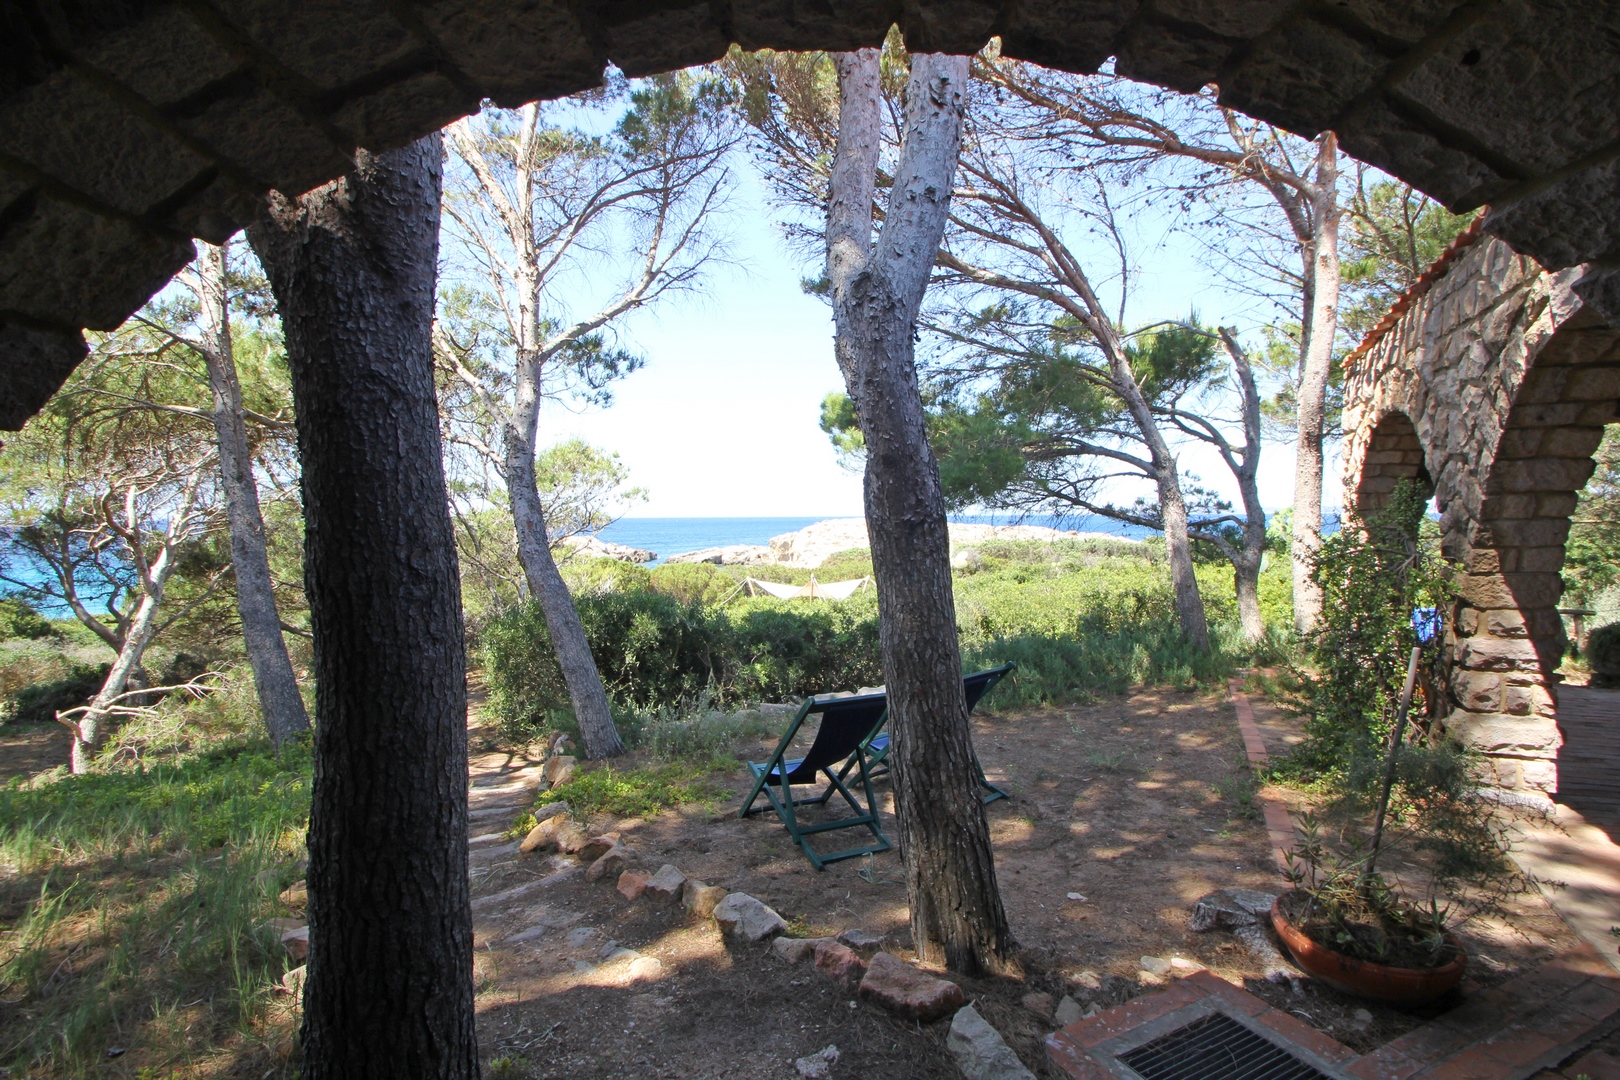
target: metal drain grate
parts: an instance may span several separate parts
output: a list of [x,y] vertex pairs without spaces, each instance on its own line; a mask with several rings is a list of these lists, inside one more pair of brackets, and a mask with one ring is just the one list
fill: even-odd
[[1167,1034],[1117,1057],[1145,1080],[1331,1080],[1325,1074],[1226,1015],[1217,1012]]

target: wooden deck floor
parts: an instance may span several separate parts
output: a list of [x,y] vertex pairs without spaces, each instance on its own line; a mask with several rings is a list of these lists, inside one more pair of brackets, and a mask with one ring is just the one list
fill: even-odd
[[1580,813],[1586,821],[1605,830],[1613,840],[1620,843],[1620,691],[1565,686],[1559,689],[1559,724],[1565,740],[1558,759],[1558,801]]

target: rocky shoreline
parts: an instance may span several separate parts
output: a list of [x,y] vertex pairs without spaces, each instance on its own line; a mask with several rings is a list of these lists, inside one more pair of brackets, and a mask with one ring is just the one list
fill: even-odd
[[[769,565],[816,569],[835,553],[871,546],[863,518],[821,520],[800,530],[773,537],[767,545],[730,545],[671,555],[665,561],[669,563],[703,563],[744,566]],[[1096,538],[1124,540],[1111,534],[1054,529],[1046,526],[965,524],[949,524],[952,549],[997,539],[1048,542],[1062,540]],[[600,541],[595,538],[572,537],[568,542],[583,554],[646,563],[658,557],[652,552]]]

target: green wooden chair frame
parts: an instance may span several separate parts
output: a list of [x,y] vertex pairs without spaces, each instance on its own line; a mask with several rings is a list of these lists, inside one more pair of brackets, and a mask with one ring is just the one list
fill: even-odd
[[[747,762],[755,783],[739,814],[740,818],[765,811],[765,806],[755,806],[762,793],[805,855],[819,871],[828,862],[890,850],[891,844],[880,828],[870,778],[860,749],[882,725],[886,713],[886,696],[881,694],[809,699],[801,707],[770,757],[765,763]],[[870,831],[873,843],[825,854],[815,851],[808,839],[818,833],[862,827]],[[836,791],[854,811],[854,816],[812,824],[799,822],[797,807],[825,804]],[[787,749],[806,719],[813,713],[821,715],[821,724],[810,748],[802,759],[785,759]],[[829,784],[819,795],[795,798],[791,787],[817,783],[817,773],[826,775]],[[853,758],[865,799],[864,807],[845,782]],[[833,772],[842,762],[845,766],[839,773]]]
[[[891,748],[890,736],[883,731],[887,717],[886,711],[883,719],[840,770],[838,774],[841,779],[852,769],[863,765],[863,773],[873,780],[890,772],[886,761]],[[999,667],[978,672],[964,677],[964,690],[969,714],[989,691],[1016,667],[1012,661]],[[976,783],[987,792],[981,799],[986,805],[998,799],[1011,799],[1010,793],[986,779],[975,752],[973,761]]]

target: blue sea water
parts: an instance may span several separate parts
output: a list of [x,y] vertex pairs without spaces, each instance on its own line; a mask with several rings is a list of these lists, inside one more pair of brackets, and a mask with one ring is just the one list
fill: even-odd
[[[796,531],[827,517],[625,517],[606,527],[599,535],[602,540],[653,551],[657,554],[656,565],[672,555],[723,546],[766,544],[772,537]],[[1148,530],[1090,516],[1060,520],[1045,516],[1014,517],[1005,515],[955,515],[950,520],[963,523],[1040,525],[1057,528],[1102,533],[1136,539],[1148,535]]]

